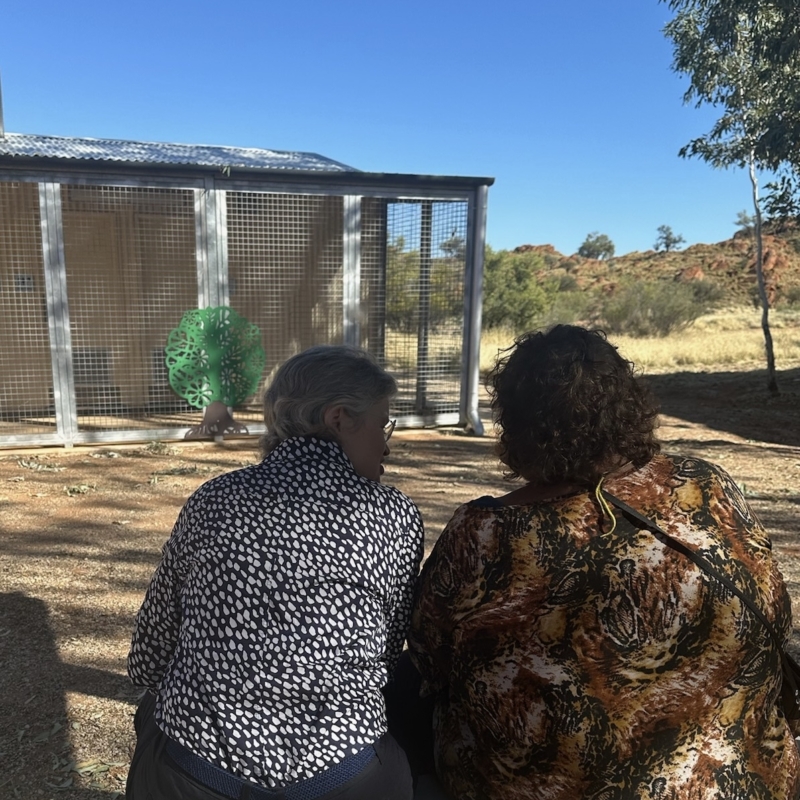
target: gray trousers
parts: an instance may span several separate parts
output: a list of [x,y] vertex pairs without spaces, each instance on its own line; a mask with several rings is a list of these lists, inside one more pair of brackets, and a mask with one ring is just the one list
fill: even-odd
[[[198,781],[179,766],[166,751],[167,738],[154,720],[155,696],[149,691],[139,704],[134,720],[137,742],[129,773],[126,791],[126,800],[232,800],[230,795],[222,794]],[[361,772],[334,790],[317,796],[314,800],[413,800],[412,776],[406,755],[391,735],[387,734],[374,743],[376,755]],[[288,794],[283,790],[268,790],[243,781],[236,800],[286,800]],[[297,790],[302,791],[302,783],[293,785],[289,797],[297,796]]]

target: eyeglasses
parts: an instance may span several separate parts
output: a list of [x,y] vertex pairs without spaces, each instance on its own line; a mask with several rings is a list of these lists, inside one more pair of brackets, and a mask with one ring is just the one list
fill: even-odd
[[397,419],[391,420],[383,426],[383,430],[385,441],[388,442],[392,435],[396,426]]

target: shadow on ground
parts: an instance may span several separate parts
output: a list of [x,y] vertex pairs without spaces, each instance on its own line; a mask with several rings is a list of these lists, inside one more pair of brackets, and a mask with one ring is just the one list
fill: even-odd
[[771,395],[767,388],[767,370],[763,369],[741,372],[684,372],[647,376],[646,381],[658,397],[663,414],[748,439],[800,447],[800,368],[778,371],[779,395]]
[[0,594],[0,693],[3,717],[12,724],[0,727],[0,761],[4,765],[0,777],[0,797],[9,800],[28,800],[33,797],[56,796],[69,800],[74,791],[80,791],[81,800],[113,800],[120,793],[74,787],[80,769],[84,778],[89,777],[92,769],[106,772],[120,765],[100,764],[75,764],[66,709],[66,691],[103,695],[117,699],[129,697],[131,690],[128,681],[115,674],[101,669],[72,666],[64,663],[59,658],[47,606],[42,600],[14,592]]

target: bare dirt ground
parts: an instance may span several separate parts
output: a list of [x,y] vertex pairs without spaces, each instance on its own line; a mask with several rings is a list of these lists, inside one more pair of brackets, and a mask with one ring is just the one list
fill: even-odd
[[[132,744],[132,718],[136,696],[125,675],[125,662],[132,622],[163,543],[185,498],[202,482],[219,473],[252,463],[257,459],[255,439],[224,442],[25,451],[0,451],[0,765],[0,798],[86,800],[111,800],[122,796]],[[800,615],[800,367],[780,373],[782,394],[774,399],[766,393],[763,370],[656,375],[649,380],[662,402],[661,438],[666,451],[697,455],[721,464],[735,477],[770,532],[795,604],[795,620]],[[474,438],[454,430],[396,432],[384,480],[407,492],[423,510],[429,547],[457,505],[475,496],[508,491],[492,453],[492,437]]]

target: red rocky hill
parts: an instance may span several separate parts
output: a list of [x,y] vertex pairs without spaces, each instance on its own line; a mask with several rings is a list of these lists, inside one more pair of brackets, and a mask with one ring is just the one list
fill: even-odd
[[[730,303],[752,302],[756,288],[755,266],[756,252],[754,236],[739,231],[733,238],[716,244],[696,244],[682,250],[667,252],[634,252],[604,260],[584,258],[575,254],[567,256],[560,253],[551,245],[520,245],[513,252],[535,252],[541,255],[546,266],[541,278],[563,278],[568,275],[575,288],[613,292],[618,285],[632,281],[671,280],[682,282],[704,280],[719,286]],[[772,305],[786,298],[792,292],[800,293],[800,226],[785,227],[781,230],[766,229],[763,238],[764,256],[763,265],[768,294]]]

